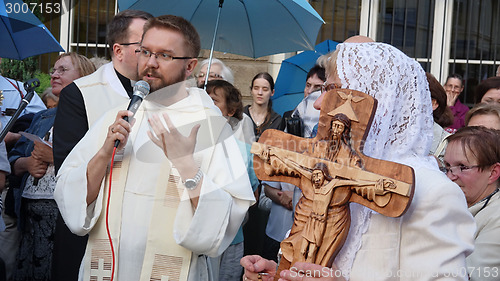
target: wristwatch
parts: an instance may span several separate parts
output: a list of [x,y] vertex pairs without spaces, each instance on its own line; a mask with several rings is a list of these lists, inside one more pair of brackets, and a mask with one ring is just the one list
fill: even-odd
[[194,177],[195,178],[190,179],[186,179],[183,183],[187,190],[194,190],[197,186],[202,178],[203,174],[200,168],[198,171]]

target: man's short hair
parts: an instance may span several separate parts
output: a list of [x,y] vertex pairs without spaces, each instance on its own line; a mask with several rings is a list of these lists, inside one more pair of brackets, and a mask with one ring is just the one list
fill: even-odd
[[125,10],[115,15],[111,21],[108,25],[106,37],[108,45],[110,49],[111,56],[113,56],[113,45],[116,43],[132,43],[125,41],[129,38],[128,29],[131,23],[135,19],[141,19],[148,20],[154,17],[147,12],[136,10]]
[[145,24],[144,28],[143,39],[145,34],[150,28],[170,29],[181,33],[185,40],[185,46],[187,53],[181,56],[188,56],[196,58],[199,55],[201,48],[200,38],[198,33],[192,24],[184,18],[172,15],[165,15],[157,17],[151,19]]
[[326,81],[325,68],[320,66],[316,64],[315,66],[310,69],[307,75],[306,80],[307,81],[308,79],[316,74],[320,80],[325,81]]
[[[212,64],[210,65],[214,65],[216,64],[220,65],[222,69],[221,72],[222,79],[232,84],[234,83],[234,76],[232,70],[228,67],[220,60],[216,58],[213,58],[212,60]],[[205,65],[206,65],[209,63],[209,59],[206,59],[202,61],[200,65],[200,69]]]

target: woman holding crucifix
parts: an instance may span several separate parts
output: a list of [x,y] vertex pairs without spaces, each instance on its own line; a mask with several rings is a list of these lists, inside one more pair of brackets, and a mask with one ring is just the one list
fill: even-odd
[[[465,257],[472,252],[475,224],[460,189],[439,171],[435,160],[427,156],[432,140],[432,105],[425,74],[418,62],[408,57],[392,46],[381,43],[354,43],[350,40],[343,44],[339,44],[336,51],[328,56],[326,61],[327,85],[335,83],[343,88],[360,91],[375,97],[379,103],[362,153],[371,157],[406,164],[413,168],[415,175],[415,192],[412,203],[405,214],[398,218],[389,218],[358,205],[351,204],[351,226],[348,236],[331,269],[312,263],[295,263],[290,269],[281,272],[280,280],[354,280],[467,280]],[[247,256],[240,261],[245,269],[244,280],[257,280],[261,272],[260,279],[266,281],[276,272],[276,265],[257,256]],[[316,107],[320,109],[325,92],[316,102]],[[314,273],[304,277],[304,272]],[[440,203],[436,205],[436,198],[440,198]]]

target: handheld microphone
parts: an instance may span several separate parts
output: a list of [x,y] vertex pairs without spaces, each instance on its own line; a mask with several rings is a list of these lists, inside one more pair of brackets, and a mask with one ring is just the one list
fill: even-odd
[[[137,82],[134,86],[133,91],[133,95],[127,109],[127,110],[133,112],[132,118],[134,116],[143,100],[149,93],[150,91],[150,85],[145,81],[142,80]],[[121,141],[117,140],[116,139],[114,147],[118,147]],[[128,122],[129,122],[129,120],[128,116],[124,116],[123,119]]]

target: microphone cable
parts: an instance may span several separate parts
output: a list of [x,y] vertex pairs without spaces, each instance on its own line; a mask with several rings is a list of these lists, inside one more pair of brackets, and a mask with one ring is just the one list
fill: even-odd
[[109,227],[109,209],[111,194],[112,173],[113,169],[115,155],[116,153],[117,147],[114,147],[110,166],[109,185],[108,192],[108,196],[106,206],[105,222],[107,234],[109,242],[111,249],[112,258],[111,271],[111,277],[110,281],[114,281],[115,263],[115,253],[113,243],[110,232]]
[[[112,173],[113,169],[115,155],[120,142],[118,139],[114,141],[114,145],[110,167],[110,169],[108,195],[106,207],[105,222],[107,234],[111,249],[112,257],[111,273],[111,277],[110,281],[114,280],[115,264],[116,258],[112,239],[109,228],[109,209],[111,194]],[[127,110],[132,111],[134,115],[144,98],[149,94],[150,90],[150,85],[146,81],[142,80],[137,82],[134,86],[133,91],[133,95],[128,106]],[[128,122],[128,115],[122,118]]]

